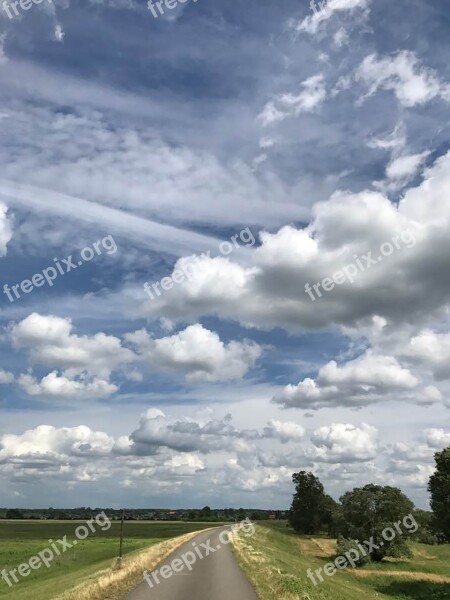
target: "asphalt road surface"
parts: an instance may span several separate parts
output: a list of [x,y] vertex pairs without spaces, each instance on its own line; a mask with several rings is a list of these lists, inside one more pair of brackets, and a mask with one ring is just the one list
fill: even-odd
[[[145,580],[128,596],[127,600],[241,600],[259,600],[248,580],[238,565],[229,546],[220,542],[219,535],[226,528],[217,529],[204,532],[184,544],[163,561],[159,568],[163,565],[170,565],[174,559],[180,558],[183,554],[194,550],[192,545],[194,541],[205,557],[201,559],[197,558],[190,572],[186,566],[179,572],[172,572],[170,578],[165,579],[158,575],[159,583],[157,585],[152,577],[153,589]],[[202,542],[208,544],[215,551],[207,550],[201,546]]]

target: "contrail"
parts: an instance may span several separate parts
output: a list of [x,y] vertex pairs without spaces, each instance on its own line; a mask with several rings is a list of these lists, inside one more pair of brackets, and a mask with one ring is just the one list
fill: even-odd
[[108,232],[127,238],[136,243],[144,245],[154,250],[167,253],[176,256],[184,256],[216,249],[222,240],[206,235],[168,225],[164,225],[146,218],[130,214],[122,210],[114,208],[65,194],[8,180],[0,179],[0,196],[8,206],[18,205],[39,212],[45,211],[57,215],[86,222],[90,224],[100,224],[108,228]]

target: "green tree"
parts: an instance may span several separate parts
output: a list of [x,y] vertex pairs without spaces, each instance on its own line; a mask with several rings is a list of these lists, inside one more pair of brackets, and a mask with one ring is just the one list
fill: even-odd
[[326,494],[323,501],[323,506],[322,525],[326,527],[326,529],[329,533],[333,530],[335,521],[338,518],[340,506],[330,495]]
[[[401,528],[401,534],[395,529],[395,525],[413,512],[414,504],[397,488],[369,484],[362,488],[357,488],[341,497],[342,513],[342,526],[343,530],[338,532],[348,539],[363,541],[368,541],[372,539],[377,548],[372,549],[371,558],[375,561],[380,561],[386,556],[411,556],[407,540],[410,535],[405,527]],[[392,528],[396,536],[389,542],[381,535],[386,528]]]
[[18,520],[19,519],[24,519],[24,517],[22,513],[18,510],[14,509],[11,509],[6,512],[6,519]]
[[432,526],[442,541],[450,542],[450,446],[441,452],[435,453],[436,471],[430,478],[428,488],[431,495],[431,506],[434,516],[432,522]]
[[289,520],[291,525],[296,532],[310,535],[319,531],[323,525],[325,510],[325,495],[323,486],[320,481],[313,473],[302,471],[291,476],[295,485],[295,491],[289,515]]
[[241,521],[245,520],[246,516],[245,512],[243,508],[239,508],[237,512],[237,516],[236,517],[237,521],[241,522]]
[[202,508],[200,512],[200,519],[203,520],[208,521],[212,520],[212,512],[210,507],[208,506],[206,506]]

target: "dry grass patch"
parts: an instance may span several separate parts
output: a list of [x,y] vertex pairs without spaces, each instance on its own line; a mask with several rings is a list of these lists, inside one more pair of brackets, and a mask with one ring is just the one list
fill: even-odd
[[348,571],[348,572],[357,577],[361,577],[363,578],[376,576],[385,577],[397,577],[414,581],[427,581],[435,583],[450,583],[450,577],[436,574],[407,571],[382,571],[358,569],[353,569]]
[[437,556],[431,554],[427,551],[422,549],[415,549],[414,554],[415,557],[422,558],[428,560],[437,560]]
[[337,552],[337,540],[332,539],[320,538],[313,538],[314,543],[315,542],[322,552],[322,557],[334,557]]
[[299,538],[297,541],[301,553],[306,556],[312,556],[318,558],[328,558],[336,554],[336,541],[330,539],[312,538]]

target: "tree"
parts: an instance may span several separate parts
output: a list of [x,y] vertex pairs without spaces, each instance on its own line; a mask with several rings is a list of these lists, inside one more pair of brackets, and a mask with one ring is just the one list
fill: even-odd
[[450,446],[442,451],[435,454],[436,468],[436,472],[430,477],[428,489],[431,495],[431,507],[434,514],[432,522],[432,526],[442,541],[450,542]]
[[243,508],[239,508],[237,512],[237,521],[242,522],[246,517],[245,512]]
[[24,519],[24,517],[22,513],[18,510],[14,509],[11,509],[6,512],[6,519],[16,520],[20,519]]
[[340,512],[340,506],[331,496],[326,494],[324,497],[323,506],[322,523],[326,528],[329,534],[334,530],[336,520],[339,518]]
[[323,525],[325,512],[325,495],[323,486],[318,478],[310,472],[302,471],[291,476],[295,485],[295,491],[292,502],[289,517],[290,524],[296,532],[310,535],[319,531]]
[[202,508],[200,512],[200,519],[208,521],[212,519],[212,512],[210,507],[208,506],[206,506]]
[[416,509],[413,513],[414,518],[417,523],[419,527],[417,532],[413,536],[415,540],[421,543],[432,545],[439,543],[439,538],[434,530],[432,525],[434,516],[432,512],[427,511],[419,509]]
[[393,539],[389,542],[381,535],[386,528],[393,528],[395,524],[411,514],[414,508],[413,503],[397,488],[370,484],[362,488],[357,488],[345,494],[341,499],[343,524],[341,534],[348,539],[363,541],[370,541],[373,537],[373,542],[379,548],[371,550],[371,558],[375,561],[380,561],[386,556],[410,556],[410,551],[406,541],[409,535],[408,530],[402,528],[400,533],[396,531]]

